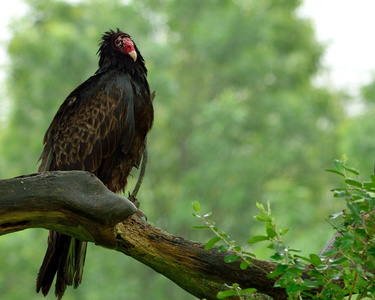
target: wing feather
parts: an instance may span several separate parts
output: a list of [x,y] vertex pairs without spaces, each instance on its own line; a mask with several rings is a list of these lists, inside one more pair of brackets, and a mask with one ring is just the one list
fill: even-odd
[[[92,77],[71,93],[60,107],[45,136],[45,144],[41,159],[40,171],[47,170],[86,170],[96,174],[103,160],[113,154],[120,143],[123,154],[128,151],[135,133],[134,116],[134,95],[129,80],[116,81],[115,74],[107,74],[103,73]],[[110,75],[114,76],[112,81]]]

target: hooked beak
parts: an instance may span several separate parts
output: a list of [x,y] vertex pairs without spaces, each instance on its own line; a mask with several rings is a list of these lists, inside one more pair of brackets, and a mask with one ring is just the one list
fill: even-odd
[[137,58],[137,54],[135,50],[131,51],[128,53],[129,56],[133,58],[134,62],[135,62]]

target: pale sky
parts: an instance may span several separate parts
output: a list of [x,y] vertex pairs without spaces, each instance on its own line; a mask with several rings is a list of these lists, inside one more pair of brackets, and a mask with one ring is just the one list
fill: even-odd
[[355,95],[357,94],[360,86],[369,82],[375,72],[375,41],[374,37],[375,23],[374,13],[375,11],[375,0],[305,0],[300,15],[307,16],[312,19],[315,26],[316,35],[318,40],[328,45],[325,54],[323,62],[325,67],[329,69],[329,76],[324,76],[321,81],[326,81],[327,85],[332,85],[337,88],[343,88],[348,90]]
[[[375,20],[374,16],[375,8],[375,0],[305,0],[303,6],[299,11],[300,15],[311,18],[315,28],[317,39],[327,45],[326,53],[323,60],[323,65],[327,71],[318,78],[317,83],[335,88],[348,90],[353,95],[357,95],[360,86],[369,82],[373,73],[375,73],[375,38],[374,40]],[[20,0],[13,0],[11,1],[1,1],[0,8],[0,81],[2,81],[5,75],[5,71],[3,67],[7,62],[5,51],[5,42],[10,38],[9,33],[8,24],[12,18],[23,15],[26,10],[26,5]],[[4,91],[0,87],[0,96],[4,97]],[[0,111],[4,111],[5,107],[1,107]],[[4,100],[0,104],[4,106]]]

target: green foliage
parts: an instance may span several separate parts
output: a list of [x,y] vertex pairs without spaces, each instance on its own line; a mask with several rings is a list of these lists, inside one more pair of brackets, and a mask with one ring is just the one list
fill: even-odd
[[255,299],[250,295],[256,293],[256,289],[252,288],[244,289],[244,290],[240,288],[241,287],[237,284],[233,284],[232,286],[228,286],[229,290],[219,292],[217,295],[217,299],[224,299],[232,296],[236,296],[240,299],[242,300],[249,299]]
[[[257,203],[256,205],[260,212],[255,215],[254,219],[259,222],[264,223],[266,235],[253,236],[248,240],[249,244],[265,241],[271,242],[267,247],[273,249],[274,253],[268,260],[277,264],[275,271],[268,275],[269,278],[277,278],[276,287],[285,288],[290,299],[322,299],[326,300],[333,299],[375,299],[375,181],[375,176],[371,174],[371,181],[361,182],[358,177],[360,173],[355,169],[348,166],[346,156],[341,160],[334,160],[335,169],[326,170],[344,177],[345,188],[333,189],[334,197],[344,200],[347,207],[340,213],[331,215],[331,219],[342,216],[342,224],[331,224],[340,234],[335,238],[334,249],[319,255],[312,253],[302,257],[299,250],[292,249],[284,244],[282,237],[288,230],[277,230],[271,211],[269,202],[266,209],[262,204]],[[227,244],[226,238],[227,234],[223,232],[218,235],[218,229],[214,225],[213,221],[205,219],[210,215],[194,214],[209,226],[204,226],[215,233],[216,237],[212,239],[206,244],[206,248],[210,248],[220,240]],[[240,287],[234,283],[228,291],[223,291],[218,294],[219,299],[237,295],[239,299],[243,299]],[[224,248],[235,253],[226,256],[234,256],[250,264],[241,248],[232,241],[229,248]],[[196,212],[200,211],[199,203],[195,202],[193,207]],[[229,263],[237,260],[224,260]],[[309,280],[305,277],[309,274]],[[349,176],[355,175],[354,179]],[[238,253],[236,249],[241,249]]]
[[200,205],[198,201],[193,201],[193,208],[195,211],[194,216],[202,220],[203,223],[205,223],[205,226],[195,226],[192,228],[199,229],[210,229],[216,236],[212,238],[204,245],[206,250],[213,248],[217,242],[221,241],[224,243],[218,247],[218,250],[223,251],[232,251],[233,253],[228,255],[224,257],[225,262],[229,263],[241,260],[240,269],[246,269],[251,263],[251,257],[255,256],[253,253],[245,251],[232,240],[228,240],[229,236],[224,232],[219,232],[215,224],[212,220],[207,219],[212,213],[203,214],[203,216],[200,212]]

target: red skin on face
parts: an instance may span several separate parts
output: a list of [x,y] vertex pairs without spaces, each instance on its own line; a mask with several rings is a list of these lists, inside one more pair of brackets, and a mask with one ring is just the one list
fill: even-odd
[[134,45],[132,40],[129,38],[123,38],[124,46],[123,48],[128,55],[131,51],[135,51]]

